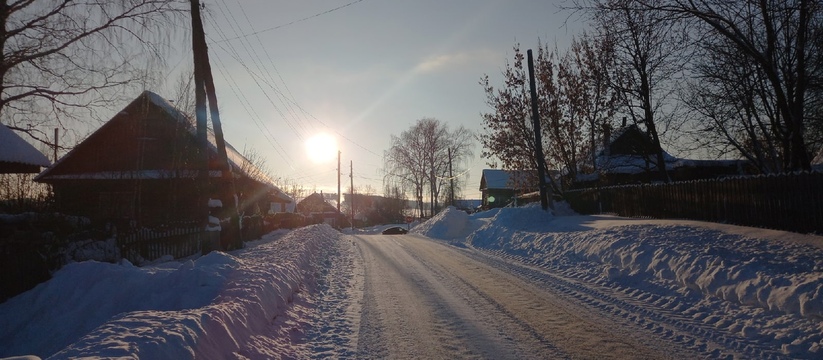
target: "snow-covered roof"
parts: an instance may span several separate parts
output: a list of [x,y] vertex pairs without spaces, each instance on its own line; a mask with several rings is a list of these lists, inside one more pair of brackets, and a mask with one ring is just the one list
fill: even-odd
[[497,189],[508,188],[507,184],[509,179],[509,172],[504,170],[496,169],[482,169],[482,179],[485,179],[485,184],[487,189]]
[[[159,179],[186,178],[197,177],[197,171],[191,170],[136,170],[134,171],[108,171],[54,175],[49,176],[50,179],[79,180],[134,180],[138,179],[142,180]],[[221,170],[209,170],[209,177],[218,178],[222,176]]]
[[[179,171],[157,170],[151,170],[120,172],[99,172],[82,174],[60,175],[49,175],[50,168],[35,177],[35,181],[47,176],[52,179],[152,179],[171,177],[173,173],[181,176]],[[275,185],[270,178],[235,149],[231,144],[225,141],[227,157],[232,170],[266,185],[280,197],[292,201],[294,200]],[[135,101],[144,97],[150,102],[168,114],[170,118],[181,123],[192,135],[196,136],[195,122],[163,97],[153,92],[146,90]],[[208,143],[210,151],[217,152],[215,133],[209,128],[208,135]],[[73,154],[74,149],[59,160],[54,166],[58,165]],[[105,124],[89,136],[90,138],[105,128]],[[215,176],[215,171],[210,171],[210,176]],[[217,177],[221,172],[216,171]],[[124,113],[125,109],[119,113]]]
[[490,169],[483,169],[481,179],[480,189],[510,189],[515,185],[509,180],[518,180],[516,179],[511,179],[514,177],[527,183],[533,179],[537,178],[537,170],[512,170]]
[[[624,155],[613,155],[609,156],[602,154],[596,158],[598,168],[607,173],[622,174],[636,174],[645,172],[647,168],[651,170],[657,169],[656,164],[657,160],[656,156]],[[680,159],[672,156],[664,151],[663,155],[666,168],[671,169]]]
[[[235,149],[231,144],[225,141],[227,156],[231,166],[234,171],[238,171],[251,178],[267,184],[278,190],[273,184],[272,180]],[[150,91],[145,91],[144,94],[153,104],[161,108],[176,120],[184,123],[192,134],[196,136],[196,128],[190,125],[196,123],[184,113],[179,110],[172,104],[161,96]],[[211,151],[217,152],[217,143],[215,135],[212,129],[208,130],[208,143]]]
[[[0,124],[0,163],[4,163],[30,165],[42,167],[49,167],[51,164],[47,157],[33,146],[27,142],[3,124]],[[0,164],[0,173],[2,173],[2,164]]]

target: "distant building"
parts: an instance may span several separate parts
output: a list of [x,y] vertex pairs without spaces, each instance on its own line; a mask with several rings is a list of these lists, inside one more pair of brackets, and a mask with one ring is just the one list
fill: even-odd
[[19,136],[13,131],[4,125],[0,123],[0,174],[17,173],[39,173],[42,167],[49,167],[51,164],[47,157]]
[[341,227],[344,222],[345,224],[345,215],[339,212],[336,207],[325,200],[322,193],[314,193],[297,203],[296,211],[301,214],[317,223],[323,222],[334,227]]
[[823,171],[823,148],[821,148],[811,161],[812,169],[818,171]]
[[479,189],[481,192],[481,203],[483,208],[492,208],[503,207],[513,202],[517,196],[527,193],[533,192],[538,190],[538,176],[536,170],[517,170],[483,169]]
[[[622,127],[614,132],[607,130],[604,135],[603,144],[596,149],[595,163],[596,169],[591,166],[591,155],[583,157],[582,163],[573,179],[566,179],[571,188],[584,188],[588,187],[657,182],[665,180],[661,177],[657,161],[657,150],[649,136],[633,124]],[[752,168],[746,160],[697,160],[677,158],[663,151],[664,166],[670,181],[681,181],[714,178],[725,176],[742,175],[752,173]]]
[[[61,212],[88,217],[95,221],[109,221],[144,226],[150,226],[182,221],[196,220],[205,204],[199,204],[200,187],[197,175],[200,167],[195,127],[192,120],[158,95],[147,90],[51,167],[36,177],[35,181],[52,184],[57,205]],[[286,204],[294,201],[273,184],[267,176],[226,142],[226,149],[233,174],[240,212],[248,215],[267,212],[275,204]],[[217,163],[218,159],[214,135],[209,133],[207,151],[210,178],[214,184],[221,176]],[[202,190],[212,194],[216,193],[213,187]]]

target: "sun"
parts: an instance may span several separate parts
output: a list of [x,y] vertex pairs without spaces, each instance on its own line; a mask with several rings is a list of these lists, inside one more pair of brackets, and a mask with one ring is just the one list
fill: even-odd
[[338,149],[336,138],[326,133],[320,133],[308,138],[305,144],[307,154],[310,160],[314,163],[326,163],[336,158]]

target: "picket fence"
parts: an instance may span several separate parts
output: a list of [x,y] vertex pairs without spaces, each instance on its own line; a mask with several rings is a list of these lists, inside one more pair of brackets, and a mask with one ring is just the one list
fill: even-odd
[[667,183],[628,185],[565,191],[564,196],[574,210],[583,214],[609,213],[627,217],[639,217],[689,219],[784,230],[796,232],[823,234],[823,173],[817,172],[796,173],[739,177]]
[[217,247],[220,235],[220,231],[204,231],[202,227],[196,226],[180,227],[162,230],[149,229],[145,228],[127,233],[117,234],[117,242],[120,249],[120,256],[136,264],[146,260],[154,260],[166,255],[171,255],[176,259],[206,252]]

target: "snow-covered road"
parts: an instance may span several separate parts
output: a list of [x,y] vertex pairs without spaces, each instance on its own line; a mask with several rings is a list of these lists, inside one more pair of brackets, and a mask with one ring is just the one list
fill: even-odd
[[695,354],[666,339],[648,337],[649,333],[626,322],[615,322],[612,317],[600,315],[597,309],[544,282],[511,273],[511,264],[500,266],[501,262],[480,254],[474,250],[457,248],[416,235],[388,236],[384,235],[354,236],[365,264],[365,290],[357,355],[361,358],[493,358],[497,359],[552,358],[632,358],[636,359],[693,358]]
[[358,229],[356,234],[343,234],[324,224],[271,233],[239,250],[177,260],[167,258],[137,267],[125,261],[116,264],[88,261],[66,265],[51,280],[0,304],[0,356],[30,355],[52,359],[87,358],[182,359],[421,358],[710,358],[733,359],[820,359],[823,352],[823,237],[727,225],[673,220],[626,219],[608,216],[553,215],[534,207],[493,210],[470,215],[451,207],[412,229],[412,235],[378,236],[382,228]]

